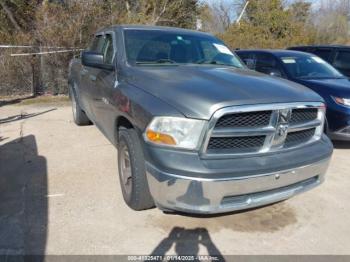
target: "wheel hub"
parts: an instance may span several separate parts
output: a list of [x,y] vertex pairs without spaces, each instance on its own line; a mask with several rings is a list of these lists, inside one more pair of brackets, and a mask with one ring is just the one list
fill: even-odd
[[120,162],[121,166],[120,170],[121,170],[121,180],[122,185],[124,188],[125,192],[128,196],[131,194],[132,184],[132,174],[131,163],[127,146],[124,146],[120,153],[121,155],[121,160]]

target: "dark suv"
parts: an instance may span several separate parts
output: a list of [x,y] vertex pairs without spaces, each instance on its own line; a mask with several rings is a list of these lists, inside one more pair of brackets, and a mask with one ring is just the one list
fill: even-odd
[[155,205],[164,210],[176,210],[194,213],[218,213],[255,207],[283,200],[315,187],[323,181],[332,152],[332,144],[323,133],[325,106],[322,98],[314,92],[298,84],[248,70],[223,42],[211,35],[201,32],[172,28],[125,25],[110,27],[97,32],[91,46],[82,53],[81,59],[74,59],[70,64],[69,84],[75,122],[79,125],[89,124],[91,120],[118,149],[118,163],[121,188],[125,202],[133,209],[138,210],[149,208]]
[[332,65],[347,77],[350,77],[350,46],[332,45],[328,45],[320,46],[316,45],[314,46],[297,46],[288,48],[289,50],[293,50],[306,52],[315,54],[323,59]]
[[350,140],[350,81],[332,66],[316,55],[303,52],[288,50],[240,50],[236,52],[249,68],[265,74],[284,78],[303,85],[313,90],[323,97],[327,105],[327,117],[326,130],[328,135],[335,140]]

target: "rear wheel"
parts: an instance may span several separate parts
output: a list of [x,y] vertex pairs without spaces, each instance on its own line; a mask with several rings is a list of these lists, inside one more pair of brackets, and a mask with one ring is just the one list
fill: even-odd
[[136,130],[123,128],[119,130],[118,151],[118,166],[121,189],[122,189],[123,198],[129,207],[135,210],[142,210],[154,207],[154,202],[149,190],[148,183],[146,176],[145,161],[142,148]]
[[73,119],[76,124],[80,126],[87,125],[91,124],[91,123],[89,119],[79,105],[77,100],[76,95],[72,87],[70,87],[70,96],[72,104]]

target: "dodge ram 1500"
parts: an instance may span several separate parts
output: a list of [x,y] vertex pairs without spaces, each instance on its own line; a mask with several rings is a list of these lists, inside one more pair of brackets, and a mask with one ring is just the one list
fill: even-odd
[[312,91],[298,84],[248,70],[223,42],[207,33],[175,28],[120,25],[106,28],[97,32],[89,48],[81,53],[81,57],[71,60],[69,71],[69,87],[75,123],[79,125],[94,123],[118,150],[118,165],[121,188],[125,202],[133,209],[142,210],[156,206],[163,210],[206,214],[227,212],[261,206],[280,201],[313,188],[323,182],[333,149],[331,142],[324,134],[324,124],[325,106],[321,97]]

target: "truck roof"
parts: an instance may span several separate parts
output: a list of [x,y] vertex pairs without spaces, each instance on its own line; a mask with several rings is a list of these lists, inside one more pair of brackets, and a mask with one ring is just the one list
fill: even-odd
[[109,30],[113,30],[120,29],[125,30],[129,29],[142,30],[159,30],[169,32],[186,33],[197,34],[201,35],[212,36],[211,34],[204,32],[193,30],[181,28],[174,27],[160,26],[139,25],[124,24],[120,24],[122,25],[114,25],[106,27],[97,31],[97,33],[100,33]]

